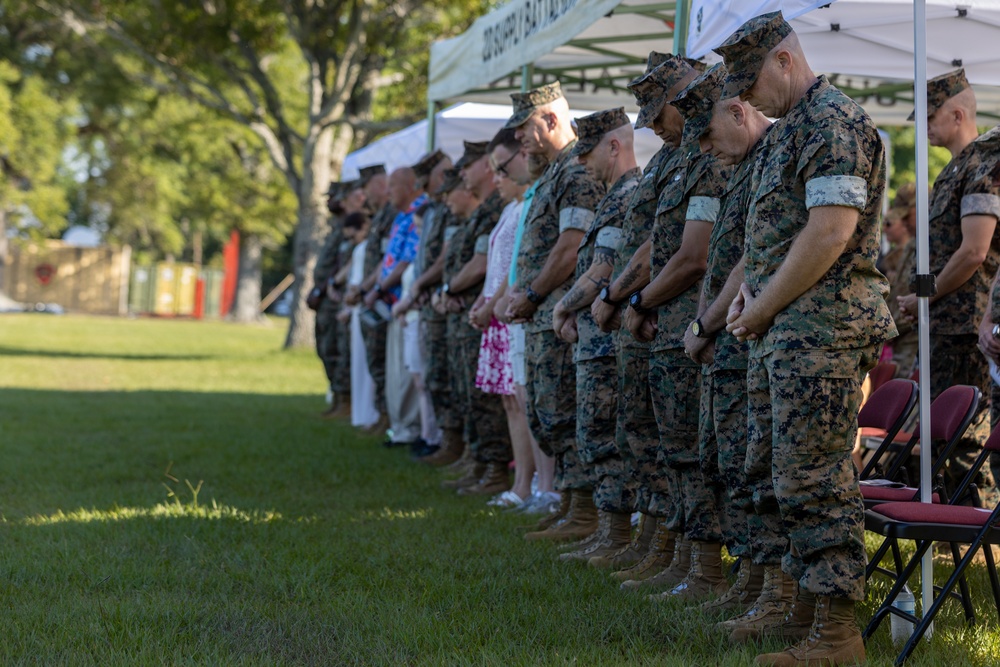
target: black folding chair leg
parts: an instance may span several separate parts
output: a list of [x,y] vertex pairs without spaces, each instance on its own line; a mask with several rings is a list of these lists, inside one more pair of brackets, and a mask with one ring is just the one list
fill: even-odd
[[902,615],[903,613],[891,605],[920,564],[920,559],[932,543],[928,541],[917,542],[917,551],[915,557],[911,559],[897,576],[884,601],[876,611],[871,620],[862,633],[862,637],[865,641],[874,634],[885,617],[890,614]]

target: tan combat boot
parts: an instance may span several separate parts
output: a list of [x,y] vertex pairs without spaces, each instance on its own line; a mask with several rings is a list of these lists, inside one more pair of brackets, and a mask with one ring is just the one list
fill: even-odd
[[743,557],[740,561],[735,583],[721,597],[702,603],[701,609],[708,612],[723,611],[741,611],[756,599],[760,593],[764,575],[764,565],[753,564],[749,558]]
[[612,573],[612,578],[622,581],[639,581],[653,576],[670,565],[675,547],[675,534],[668,530],[663,519],[656,519],[654,533],[651,538],[649,546],[643,558],[629,568]]
[[486,471],[486,463],[475,462],[467,468],[464,475],[456,479],[442,481],[441,486],[446,489],[459,489],[477,484]]
[[809,633],[804,639],[780,653],[764,654],[757,656],[756,665],[775,667],[835,667],[839,665],[863,665],[866,660],[865,646],[856,621],[855,612],[855,601],[816,595],[815,602],[815,617]]
[[571,493],[563,490],[560,494],[560,503],[556,511],[549,514],[543,517],[535,524],[531,526],[523,526],[520,528],[533,532],[538,532],[546,530],[550,526],[563,519],[569,511],[571,504]]
[[638,527],[634,537],[620,549],[614,553],[606,556],[592,556],[588,562],[591,567],[621,569],[632,566],[640,561],[649,549],[650,542],[656,529],[656,518],[646,514],[641,514]]
[[598,518],[597,529],[583,539],[560,546],[559,549],[565,553],[560,554],[560,560],[566,560],[565,556],[588,550],[591,545],[604,539],[610,528],[610,523],[608,513],[599,510],[597,514]]
[[[641,589],[662,591],[664,588],[668,591],[681,582],[690,568],[691,541],[682,536],[677,536],[675,540],[674,551],[668,566],[652,576],[642,580],[622,582],[621,589],[634,590]],[[656,595],[650,595],[650,599],[656,599]]]
[[696,541],[692,540],[691,545],[689,569],[683,579],[672,589],[665,593],[650,597],[654,599],[674,599],[697,600],[716,595],[721,595],[730,587],[722,568],[721,549],[721,544],[717,542]]
[[765,634],[773,632],[782,622],[795,597],[797,587],[795,581],[782,572],[778,564],[765,565],[764,578],[760,594],[751,607],[743,614],[735,618],[717,624],[715,628],[728,633],[732,642],[743,642],[758,638]]
[[593,501],[593,495],[591,491],[578,489],[566,492],[571,496],[570,509],[564,517],[544,530],[526,534],[525,539],[530,541],[537,540],[543,540],[562,541],[583,538],[594,532],[597,528],[597,511]]
[[814,622],[817,602],[815,595],[798,587],[797,594],[785,615],[776,635],[790,643],[794,643],[804,640],[809,634]]
[[[631,514],[627,512],[623,513],[611,512],[599,512],[599,518],[605,522],[605,528],[601,537],[585,548],[575,552],[560,555],[560,560],[569,561],[573,560],[587,562],[594,556],[611,555],[616,553],[629,544],[631,535]],[[598,530],[594,534],[602,532]]]
[[436,467],[441,467],[449,465],[460,459],[464,453],[465,445],[461,431],[454,429],[444,429],[442,432],[441,448],[429,456],[422,457],[418,460],[422,463]]
[[475,464],[472,448],[466,444],[463,437],[462,448],[462,453],[458,459],[442,468],[447,473],[465,473],[469,467]]
[[474,485],[459,487],[457,491],[458,495],[494,495],[510,488],[510,477],[507,463],[501,462],[489,462],[482,476]]

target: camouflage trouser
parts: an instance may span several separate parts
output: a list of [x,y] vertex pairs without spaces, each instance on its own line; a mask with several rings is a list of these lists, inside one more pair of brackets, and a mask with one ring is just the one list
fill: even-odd
[[425,319],[426,310],[421,312],[420,321],[423,328],[422,345],[422,352],[425,364],[424,375],[424,382],[431,396],[437,422],[440,428],[458,430],[463,428],[462,418],[452,397],[449,373],[449,364],[446,321],[439,316],[434,319]]
[[700,365],[688,358],[681,348],[662,351],[654,351],[650,359],[649,382],[662,449],[663,459],[659,464],[668,467],[674,481],[674,497],[677,512],[667,518],[667,526],[670,530],[684,533],[689,539],[718,541],[718,527],[714,498],[703,478],[699,461],[698,432],[701,387]]
[[[350,389],[349,376],[349,355],[341,362],[338,340],[350,332],[336,320],[337,306],[325,298],[316,313],[315,322],[315,345],[317,355],[323,364],[325,373],[331,390],[338,393],[349,393]],[[348,382],[344,385],[343,380],[342,366],[348,369]]]
[[851,457],[857,431],[857,416],[861,400],[861,381],[878,358],[879,345],[858,349],[818,350],[776,350],[760,358],[750,358],[747,377],[748,401],[748,445],[746,457],[747,481],[752,490],[755,513],[749,517],[754,562],[775,563],[781,557],[782,569],[813,594],[863,600],[865,579],[864,512],[856,468]]
[[750,557],[746,507],[752,500],[745,482],[744,466],[746,454],[746,433],[747,411],[745,370],[716,369],[712,366],[704,366],[702,372],[702,380],[699,437],[700,461],[704,479],[715,496],[720,536],[731,556]]
[[576,434],[580,458],[590,475],[590,484],[594,489],[594,502],[601,511],[621,513],[631,512],[634,504],[634,489],[629,486],[625,466],[616,443],[616,426],[618,407],[616,358],[610,356],[576,362],[577,421]]
[[468,373],[463,371],[472,362],[466,358],[467,348],[462,344],[465,331],[468,327],[464,314],[451,314],[446,315],[446,345],[448,352],[450,367],[454,372],[449,372],[450,398],[452,409],[458,417],[456,427],[462,431],[464,441],[472,446],[478,439],[474,423],[469,417],[470,412],[468,383]]
[[648,347],[636,347],[629,339],[629,344],[622,344],[621,338],[630,336],[622,331],[618,336],[617,349],[619,393],[619,405],[616,429],[616,440],[626,465],[630,467],[630,475],[636,486],[635,509],[659,518],[669,516],[674,512],[667,468],[658,466],[657,461],[661,459],[659,434],[653,410],[649,382],[649,367],[650,351]]
[[382,413],[386,413],[385,388],[387,324],[380,324],[375,327],[367,327],[362,324],[362,333],[364,338],[369,371],[375,385],[375,402],[377,410]]
[[558,339],[553,331],[525,331],[525,352],[527,403],[527,413],[529,426],[542,451],[555,459],[555,488],[559,490],[589,488],[588,477],[579,458],[576,446],[576,382],[572,346]]
[[513,458],[512,449],[506,415],[500,395],[483,392],[475,385],[482,334],[465,323],[466,332],[460,337],[463,365],[460,371],[467,376],[463,383],[468,393],[468,417],[474,425],[478,437],[473,446],[473,455],[476,460],[482,462],[496,462],[509,463]]
[[[988,362],[978,348],[978,334],[952,336],[930,335],[930,379],[932,400],[949,387],[957,385],[969,385],[979,388],[982,393],[976,413],[964,436],[957,443],[944,470],[947,488],[951,492],[967,473],[989,435],[990,427],[990,399],[992,382],[989,376]],[[996,483],[992,470],[985,465],[975,482],[988,500],[996,497]],[[939,449],[944,443],[935,443],[935,450]]]

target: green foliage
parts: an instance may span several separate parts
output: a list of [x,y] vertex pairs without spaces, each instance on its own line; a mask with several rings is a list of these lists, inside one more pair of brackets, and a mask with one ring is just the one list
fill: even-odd
[[[557,561],[555,547],[522,540],[524,517],[485,508],[483,498],[459,497],[440,488],[438,472],[410,462],[403,451],[380,448],[375,436],[360,436],[343,423],[318,419],[325,382],[320,365],[311,351],[279,352],[280,328],[158,320],[7,315],[3,320],[0,429],[5,473],[0,479],[4,613],[0,665],[143,665],[587,665],[744,666],[761,650],[781,650],[780,639],[735,646],[712,628],[717,618],[669,601],[652,603],[640,595],[626,595],[600,570]],[[913,665],[996,665],[1000,637],[985,567],[974,564],[968,577],[979,623],[966,627],[959,604],[950,602],[936,621],[933,639],[920,642]],[[868,665],[889,666],[894,656],[887,622],[868,643]],[[875,579],[858,617],[865,622],[886,585]]]
[[[892,149],[890,181],[887,195],[892,201],[898,188],[902,185],[916,180],[915,127],[889,127],[884,129],[889,135]],[[944,148],[931,146],[928,152],[928,183],[932,185],[937,176],[943,168],[951,159],[950,153]]]
[[61,150],[71,135],[67,116],[67,105],[49,94],[47,83],[35,74],[22,74],[14,64],[0,59],[0,202],[9,225],[38,237],[59,233],[65,226],[65,213],[68,207],[60,173]]

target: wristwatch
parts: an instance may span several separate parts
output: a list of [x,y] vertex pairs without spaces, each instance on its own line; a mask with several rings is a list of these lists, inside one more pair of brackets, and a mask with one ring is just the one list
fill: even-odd
[[995,324],[992,329],[992,336],[995,338],[1000,338],[1000,324]]
[[381,283],[376,283],[374,287],[374,291],[379,295],[383,294],[383,289]]
[[441,288],[441,290],[442,294],[446,295],[450,295],[450,287],[449,283],[445,282]]
[[600,291],[599,296],[600,300],[608,304],[616,307],[620,305],[621,301],[615,301],[610,299],[610,286],[606,286]]
[[529,286],[525,289],[525,295],[529,302],[535,305],[539,304],[543,301],[545,297],[540,295],[536,292]]
[[641,291],[636,291],[630,296],[629,300],[629,304],[632,309],[636,312],[640,314],[645,314],[649,312],[648,309],[644,308],[642,305]]
[[709,336],[701,322],[699,318],[694,321],[691,326],[692,332],[696,337],[703,338],[708,338]]

